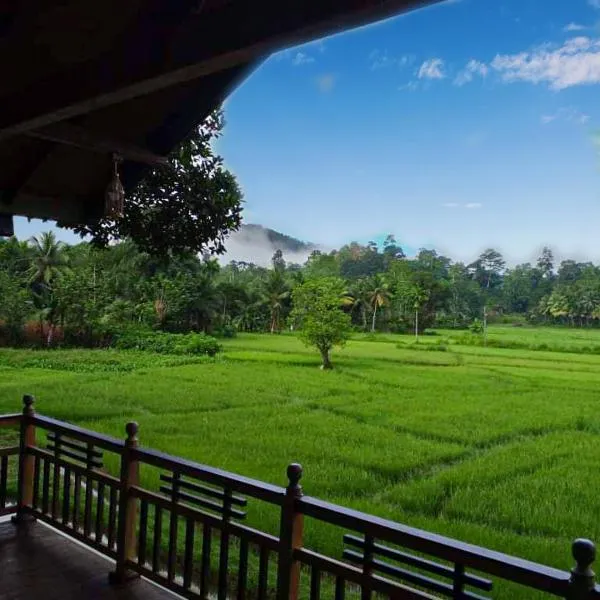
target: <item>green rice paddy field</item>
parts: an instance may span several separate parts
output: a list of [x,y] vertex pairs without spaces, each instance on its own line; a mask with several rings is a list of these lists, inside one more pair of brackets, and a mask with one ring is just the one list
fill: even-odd
[[[578,536],[600,541],[600,362],[600,332],[562,329],[495,327],[488,337],[512,348],[461,345],[461,336],[445,332],[422,338],[418,346],[408,336],[358,336],[333,355],[335,371],[320,372],[317,355],[292,336],[244,335],[224,342],[225,353],[213,360],[106,351],[40,351],[0,350],[0,413],[18,411],[22,393],[34,393],[41,413],[123,438],[125,421],[139,421],[141,444],[284,486],[286,464],[296,461],[304,465],[304,493],[411,525],[562,568],[571,568],[570,542]],[[306,545],[340,556],[342,531],[312,524],[307,525]],[[277,531],[276,514],[249,507],[249,523]],[[498,583],[495,598],[533,598],[534,594]]]

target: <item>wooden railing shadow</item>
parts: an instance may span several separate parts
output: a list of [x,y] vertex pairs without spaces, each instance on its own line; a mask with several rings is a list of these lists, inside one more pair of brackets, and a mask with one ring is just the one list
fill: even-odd
[[[22,414],[0,416],[0,428],[18,428],[18,444],[0,449],[0,515],[12,514],[17,525],[37,518],[116,561],[110,581],[120,584],[135,576],[144,576],[187,598],[218,598],[295,600],[300,597],[315,600],[331,595],[337,600],[354,597],[366,600],[381,596],[406,599],[440,598],[481,599],[494,590],[491,577],[507,581],[553,596],[573,600],[600,598],[600,590],[591,567],[596,555],[593,542],[582,539],[573,542],[574,569],[567,572],[399,524],[303,495],[301,486],[302,468],[298,463],[288,466],[286,489],[138,446],[138,424],[128,422],[124,441],[100,434],[34,413],[32,396],[25,396]],[[307,548],[303,542],[305,518],[342,528],[345,548],[339,559]],[[247,510],[260,502],[277,522],[277,535],[244,524]],[[11,475],[18,474],[17,485],[11,487]]]

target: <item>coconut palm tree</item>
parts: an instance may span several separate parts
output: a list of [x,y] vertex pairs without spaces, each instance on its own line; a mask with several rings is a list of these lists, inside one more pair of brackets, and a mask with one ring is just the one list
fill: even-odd
[[58,318],[59,309],[54,291],[57,280],[66,269],[68,264],[68,260],[64,243],[57,240],[54,232],[44,232],[38,237],[31,237],[30,242],[32,253],[31,264],[28,272],[29,282],[31,286],[34,304],[38,310],[40,326],[40,336],[44,339],[44,322],[48,322],[48,329],[46,343],[49,347],[52,343]]
[[290,297],[290,291],[288,283],[285,278],[284,274],[279,270],[274,269],[269,272],[263,284],[263,296],[265,301],[269,307],[271,315],[270,320],[270,328],[271,334],[279,331],[282,310],[284,306],[284,302]]
[[369,284],[369,293],[368,291],[369,304],[373,311],[372,318],[371,331],[375,333],[377,313],[378,309],[388,304],[391,298],[391,293],[387,282],[384,277],[378,274],[370,279]]
[[31,265],[28,272],[30,284],[36,287],[45,287],[51,289],[55,280],[64,270],[67,266],[67,255],[65,251],[65,244],[57,240],[54,232],[44,232],[38,237],[35,236],[30,239],[30,244],[32,248],[32,254]]

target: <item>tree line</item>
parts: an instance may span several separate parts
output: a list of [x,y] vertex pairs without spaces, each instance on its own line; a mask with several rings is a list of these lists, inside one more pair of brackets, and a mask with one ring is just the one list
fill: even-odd
[[293,291],[307,281],[336,281],[339,288],[339,310],[347,314],[355,331],[423,332],[428,327],[463,328],[479,321],[510,315],[509,319],[526,318],[536,323],[588,326],[600,324],[600,267],[567,259],[555,267],[552,251],[545,247],[535,265],[527,263],[508,268],[500,252],[489,248],[470,264],[455,261],[432,250],[423,249],[414,257],[407,257],[392,235],[380,247],[374,243],[363,245],[354,242],[329,253],[314,251],[303,265],[288,263],[280,250],[275,252],[269,269],[249,262],[232,262],[222,267],[215,259],[190,252],[156,257],[129,240],[101,248],[85,242],[73,245],[63,244],[50,232],[23,242],[13,238],[0,242],[0,320],[3,338],[15,344],[32,335],[48,346],[65,339],[72,344],[94,345],[112,328],[143,327],[172,332],[198,331],[231,336],[237,331],[274,333],[300,326],[294,315]]

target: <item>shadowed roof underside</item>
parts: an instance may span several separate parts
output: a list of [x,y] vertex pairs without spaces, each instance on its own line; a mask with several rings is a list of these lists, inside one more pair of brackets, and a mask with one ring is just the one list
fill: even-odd
[[165,156],[259,64],[274,51],[381,19],[436,0],[145,0],[87,2],[79,0],[6,0],[0,11],[0,213],[75,222],[90,221],[101,216],[114,152],[123,158],[122,179],[126,190],[134,187],[149,166],[162,164]]

